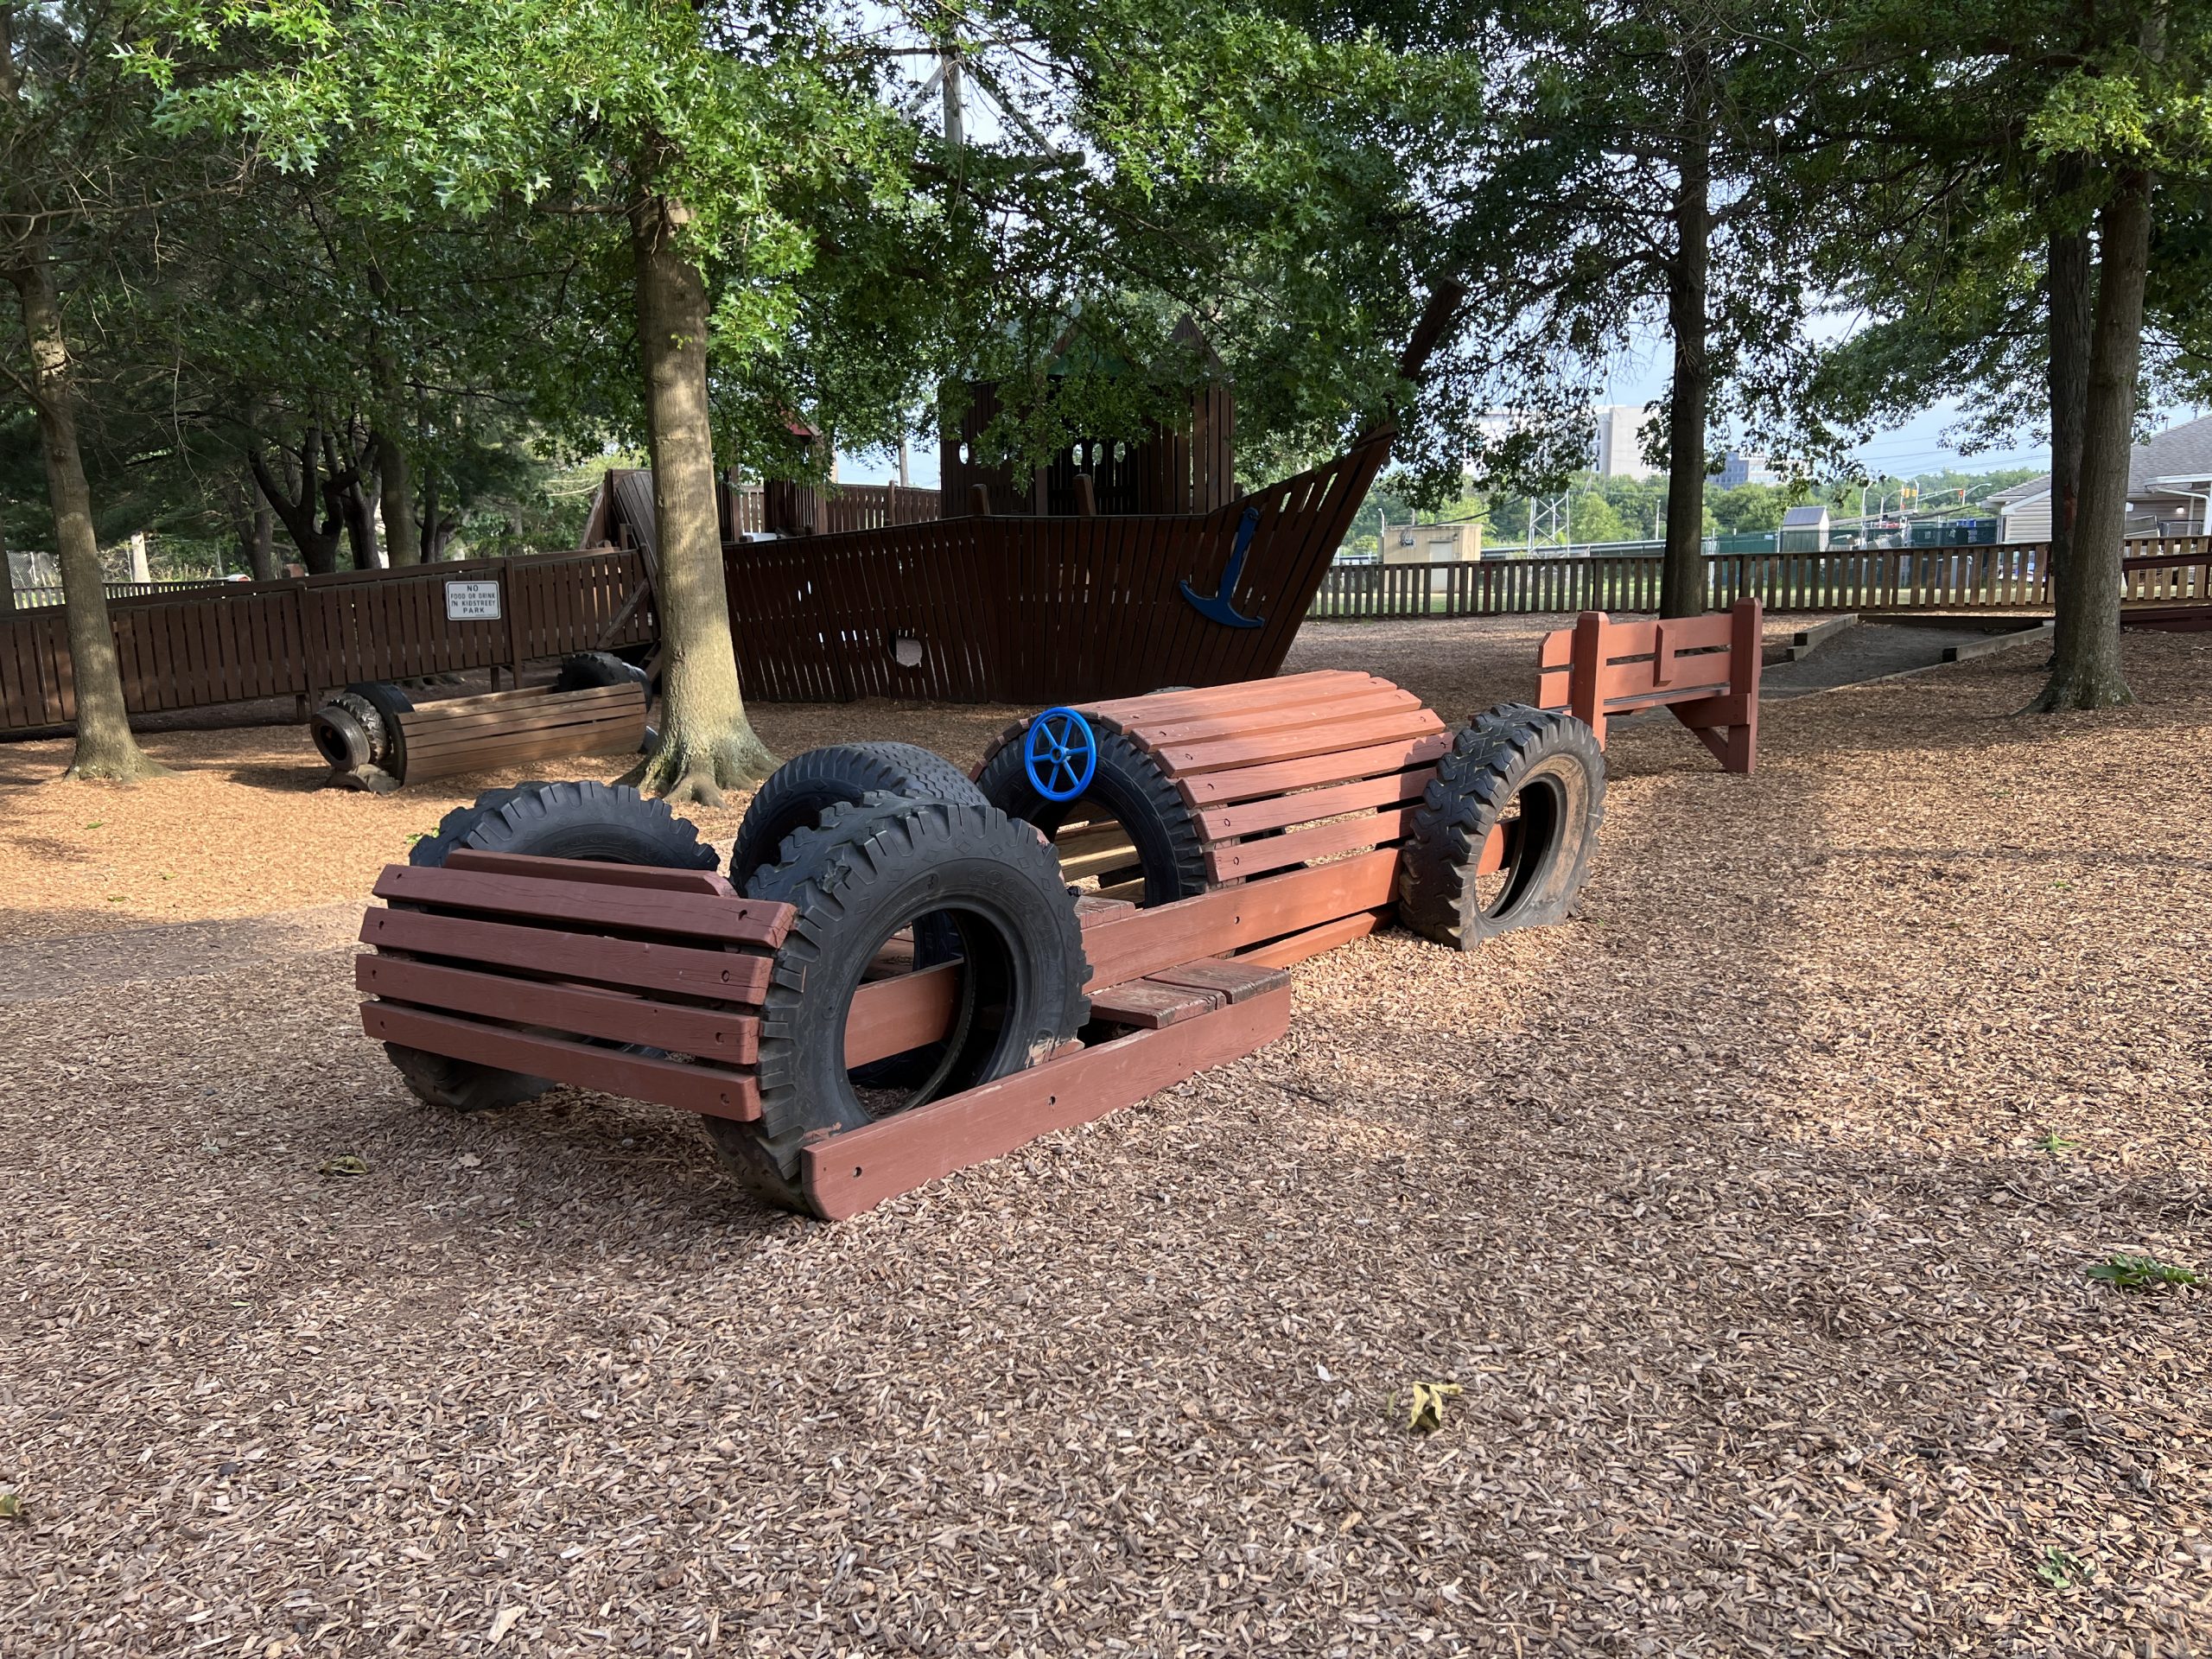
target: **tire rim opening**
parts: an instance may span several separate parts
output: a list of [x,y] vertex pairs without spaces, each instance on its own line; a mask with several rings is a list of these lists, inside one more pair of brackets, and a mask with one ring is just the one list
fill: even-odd
[[[1014,996],[1014,953],[1000,923],[979,911],[963,906],[930,911],[892,930],[877,946],[856,989],[910,980],[912,988],[894,1004],[896,1018],[878,1020],[863,1013],[857,1026],[849,1003],[845,1025],[848,1058],[860,1047],[868,1057],[847,1068],[846,1079],[857,1105],[869,1118],[880,1118],[975,1086],[996,1073],[1001,1049],[1009,1038],[1007,1015]],[[889,1052],[880,1052],[908,1025],[931,1027],[939,1033]]]
[[1072,803],[1057,826],[1047,830],[1066,882],[1089,896],[1130,900],[1141,904],[1145,900],[1145,872],[1129,831],[1112,810],[1094,798],[1085,797]]
[[1480,913],[1493,919],[1504,919],[1542,887],[1560,848],[1567,816],[1567,794],[1559,779],[1541,772],[1528,778],[1500,814],[1497,828],[1503,838],[1502,861],[1497,870],[1476,877],[1476,907]]

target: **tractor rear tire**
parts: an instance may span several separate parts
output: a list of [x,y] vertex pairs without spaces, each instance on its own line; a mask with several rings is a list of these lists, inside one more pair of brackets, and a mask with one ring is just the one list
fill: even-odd
[[[1029,829],[988,805],[878,795],[829,808],[818,826],[795,831],[785,843],[785,861],[756,874],[749,894],[793,905],[798,913],[776,959],[760,1014],[759,1121],[700,1120],[724,1167],[747,1190],[778,1208],[805,1210],[799,1154],[808,1137],[865,1125],[885,1115],[977,1086],[1040,1062],[1077,1033],[1088,1017],[1087,966],[1072,900],[1052,855]],[[925,1082],[899,1103],[862,1102],[843,1058],[849,1008],[865,972],[887,939],[932,916],[956,931],[963,963],[961,1001],[946,1040],[920,1052],[934,1054]]]
[[856,804],[870,793],[942,800],[963,804],[982,804],[985,798],[976,785],[953,764],[925,747],[899,741],[827,745],[804,752],[779,766],[753,797],[734,842],[728,874],[733,884],[745,890],[757,873],[779,863],[786,841],[798,830],[815,828],[832,806]]
[[409,857],[411,864],[441,866],[456,848],[684,869],[713,869],[718,861],[712,845],[701,841],[696,826],[675,816],[664,801],[644,799],[634,788],[587,781],[538,781],[486,792],[470,806],[454,809],[442,820],[437,833],[416,842]]
[[[1603,753],[1586,724],[1562,713],[1511,703],[1478,715],[1455,734],[1452,749],[1440,760],[1402,849],[1399,881],[1399,915],[1409,927],[1442,944],[1468,951],[1485,939],[1516,928],[1549,925],[1567,918],[1582,893],[1603,819],[1605,773]],[[1478,889],[1477,866],[1490,834],[1519,804],[1518,829],[1497,893],[1486,901]]]
[[1087,810],[1103,809],[1120,823],[1129,836],[1145,885],[1144,905],[1157,906],[1209,891],[1204,840],[1196,810],[1183,799],[1159,761],[1125,734],[1094,722],[1097,756],[1094,774],[1082,798],[1065,803],[1050,800],[1036,789],[1027,775],[1020,736],[1013,736],[987,760],[976,781],[987,800],[1010,817],[1025,820],[1051,836]]
[[[675,817],[664,801],[645,801],[632,789],[590,782],[532,781],[486,791],[470,805],[447,813],[436,834],[417,842],[410,852],[410,865],[442,867],[452,852],[460,848],[678,868],[712,869],[717,861],[713,847],[700,841],[696,825]],[[386,1052],[413,1092],[426,1103],[467,1113],[493,1109],[543,1095],[555,1085],[550,1081],[507,1070],[386,1043]]]

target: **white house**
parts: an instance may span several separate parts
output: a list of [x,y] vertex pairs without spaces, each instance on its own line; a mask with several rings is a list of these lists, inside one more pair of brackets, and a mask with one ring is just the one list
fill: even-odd
[[[2126,531],[2128,536],[2190,537],[2206,535],[2208,499],[2212,499],[2212,416],[2172,426],[2135,446],[2130,458]],[[2047,474],[1994,493],[1988,500],[1999,512],[1999,540],[2009,543],[2048,541],[2051,523],[2050,480]]]

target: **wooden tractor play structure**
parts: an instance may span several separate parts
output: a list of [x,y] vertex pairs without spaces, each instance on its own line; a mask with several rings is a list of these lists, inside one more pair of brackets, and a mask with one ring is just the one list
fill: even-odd
[[625,789],[567,782],[495,791],[455,813],[377,882],[357,969],[365,1025],[423,1099],[465,1111],[505,1106],[564,1084],[693,1110],[735,1179],[770,1203],[836,1219],[1061,1128],[1094,1119],[1281,1036],[1291,1014],[1287,966],[1396,919],[1441,944],[1468,950],[1497,931],[1561,919],[1580,893],[1602,817],[1605,763],[1588,726],[1565,713],[1508,704],[1453,729],[1408,692],[1372,675],[1330,671],[1049,709],[1008,729],[970,778],[930,752],[899,744],[843,744],[798,755],[752,801],[724,875],[694,827]]

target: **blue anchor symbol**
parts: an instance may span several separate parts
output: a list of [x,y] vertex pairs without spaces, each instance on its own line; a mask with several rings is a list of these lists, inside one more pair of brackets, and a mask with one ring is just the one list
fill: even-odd
[[1247,629],[1262,626],[1264,617],[1246,617],[1235,611],[1232,601],[1261,517],[1259,507],[1251,505],[1243,512],[1217,593],[1210,596],[1199,594],[1187,579],[1180,582],[1183,596],[1205,616],[1225,626]]

